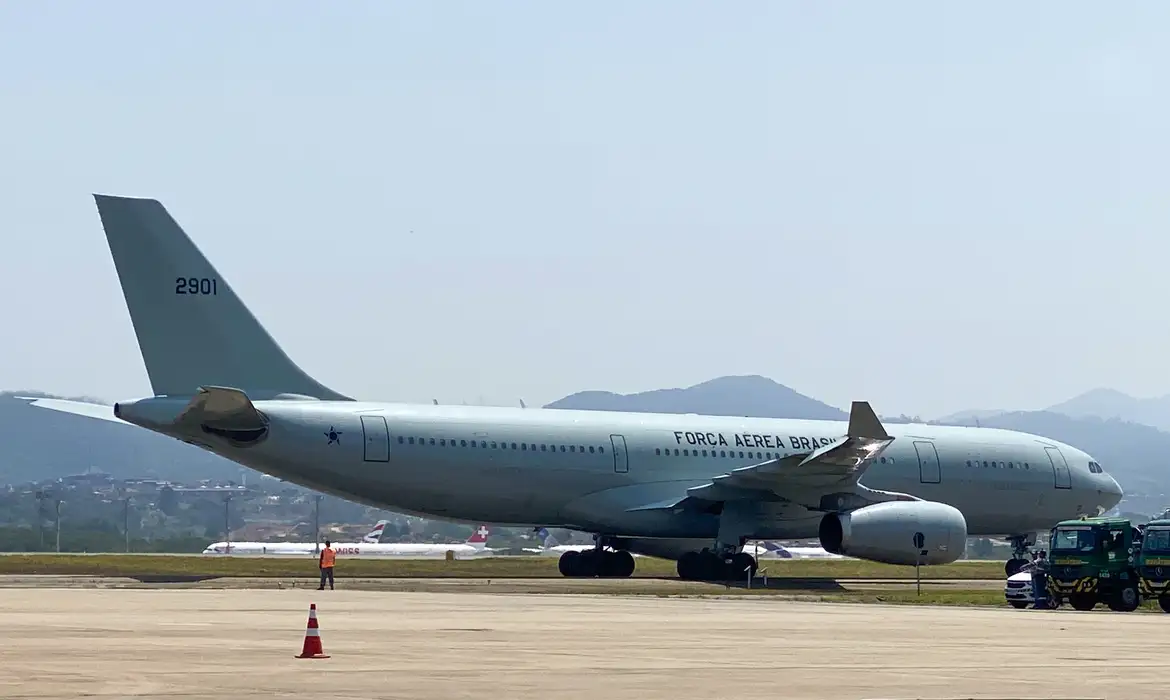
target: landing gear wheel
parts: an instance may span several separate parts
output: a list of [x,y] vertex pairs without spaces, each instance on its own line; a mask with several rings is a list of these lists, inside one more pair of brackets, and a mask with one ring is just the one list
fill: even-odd
[[1069,601],[1073,608],[1079,611],[1092,611],[1097,602],[1095,595],[1081,594],[1075,594],[1071,596]]
[[635,569],[635,562],[631,553],[625,550],[621,550],[613,553],[606,558],[609,560],[609,567],[611,575],[616,577],[627,578],[633,574]]
[[699,552],[687,552],[681,556],[677,563],[677,572],[680,579],[685,580],[698,580],[701,573],[701,558]]
[[1028,607],[1028,603],[1023,601],[1012,600],[1014,601],[1009,601],[1012,606],[1017,609],[1024,609]]
[[1163,612],[1170,613],[1170,595],[1163,595],[1158,598],[1159,605]]
[[567,577],[578,577],[580,567],[579,565],[580,553],[576,551],[567,551],[560,556],[558,563],[558,568],[562,576]]
[[[732,558],[731,571],[728,573],[733,574],[729,577],[733,580],[737,579],[741,580],[750,577],[754,578],[758,566],[754,557],[744,552],[736,553]],[[750,575],[748,570],[750,567]]]
[[1009,578],[1017,573],[1028,563],[1026,559],[1018,558],[1012,558],[1007,561],[1005,565],[1005,573]]

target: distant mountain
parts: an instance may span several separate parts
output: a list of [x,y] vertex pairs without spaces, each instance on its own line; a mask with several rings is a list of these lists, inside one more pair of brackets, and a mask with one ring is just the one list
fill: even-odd
[[[94,467],[117,478],[149,477],[188,482],[206,479],[239,480],[242,472],[254,479],[256,473],[195,447],[145,430],[32,407],[12,395],[46,396],[38,391],[0,393],[0,483],[18,483],[77,474]],[[1033,433],[1071,444],[1094,455],[1122,484],[1130,494],[1154,494],[1155,507],[1165,507],[1158,496],[1170,481],[1170,432],[1127,420],[1074,416],[1053,410],[1033,412],[981,412],[978,424]],[[760,376],[727,376],[684,388],[658,390],[625,395],[601,391],[580,392],[548,404],[547,408],[840,420],[847,420],[846,412]],[[973,425],[971,417],[962,415],[932,424]],[[907,416],[882,417],[888,423],[907,422]]]
[[846,412],[799,393],[783,385],[761,376],[725,376],[685,388],[663,389],[625,395],[602,391],[587,391],[574,394],[544,406],[548,408],[588,410],[603,410],[677,414],[694,413],[723,416],[754,416],[759,417],[846,420],[848,416]]
[[[93,468],[119,479],[145,477],[184,482],[212,479],[240,481],[241,467],[232,462],[185,443],[133,426],[126,426],[34,407],[14,396],[65,398],[34,391],[0,392],[0,483],[18,484],[79,474]],[[97,399],[73,396],[73,400],[104,403]],[[258,475],[248,470],[250,478]]]
[[972,409],[955,413],[939,418],[934,421],[941,424],[954,425],[974,425],[978,422],[981,423],[989,418],[1007,413],[1008,411],[1000,409]]
[[1119,481],[1129,494],[1144,493],[1161,493],[1170,483],[1170,466],[1167,461],[1170,450],[1170,434],[1148,425],[1114,419],[1107,420],[1095,417],[1075,417],[1052,411],[1008,412],[980,420],[980,426],[1001,428],[1034,434],[1060,441],[1079,448],[1092,455]]
[[1076,417],[1094,417],[1107,420],[1118,419],[1147,425],[1170,431],[1170,395],[1159,397],[1142,399],[1133,397],[1116,390],[1100,388],[1089,391],[1049,408],[1049,411]]
[[[1167,458],[1170,453],[1170,434],[1149,426],[1121,420],[1105,420],[1093,417],[1074,417],[1053,411],[1007,411],[964,411],[931,424],[973,426],[977,417],[979,425],[1021,431],[1061,441],[1084,450],[1099,460],[1129,492],[1161,493],[1170,480]],[[549,408],[671,413],[693,413],[713,415],[846,420],[845,412],[761,376],[735,376],[716,379],[684,389],[659,390],[627,395],[596,391],[578,393],[549,404]],[[908,423],[907,416],[883,417],[886,423]]]

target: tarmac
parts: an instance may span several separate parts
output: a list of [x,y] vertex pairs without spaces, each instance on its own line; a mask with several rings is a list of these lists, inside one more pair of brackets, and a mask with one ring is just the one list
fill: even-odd
[[[765,596],[710,599],[595,595],[486,595],[472,591],[440,593],[358,591],[50,588],[6,588],[0,598],[0,625],[6,632],[4,663],[0,665],[0,696],[6,700],[85,697],[223,700],[244,698],[565,699],[778,697],[788,699],[937,698],[1133,698],[1165,695],[1164,644],[1169,638],[1166,616],[1090,612],[891,606],[790,602]],[[330,659],[299,660],[310,603],[317,603],[322,643]]]

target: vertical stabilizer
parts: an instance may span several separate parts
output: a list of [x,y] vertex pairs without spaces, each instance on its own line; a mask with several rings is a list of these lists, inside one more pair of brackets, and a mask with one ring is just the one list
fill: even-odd
[[257,399],[287,394],[330,400],[349,399],[317,382],[290,360],[158,200],[147,199],[94,195],[141,351],[155,395],[192,396],[200,386],[238,387]]

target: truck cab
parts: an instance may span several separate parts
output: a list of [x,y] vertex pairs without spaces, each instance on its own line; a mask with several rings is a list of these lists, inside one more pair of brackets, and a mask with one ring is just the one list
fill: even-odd
[[1113,611],[1129,612],[1137,609],[1141,601],[1137,563],[1139,554],[1135,541],[1140,544],[1143,535],[1127,520],[1120,518],[1085,518],[1061,522],[1051,531],[1049,576],[1051,590],[1069,602],[1074,609],[1085,611],[1091,610],[1099,603],[1104,603]]
[[1170,613],[1170,519],[1158,519],[1148,523],[1145,528],[1138,561],[1139,589],[1143,597],[1158,599],[1160,608],[1165,612]]

